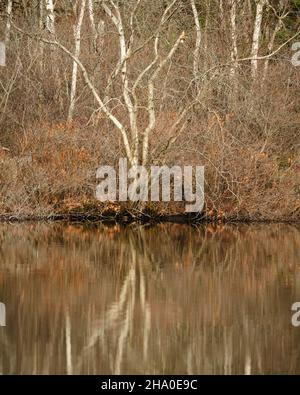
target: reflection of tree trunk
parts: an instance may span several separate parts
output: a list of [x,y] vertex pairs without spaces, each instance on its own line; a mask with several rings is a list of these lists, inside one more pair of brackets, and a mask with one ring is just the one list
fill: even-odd
[[251,364],[252,362],[250,350],[250,334],[251,336],[249,325],[248,317],[246,317],[245,320],[245,329],[244,331],[246,343],[245,348],[245,359],[244,374],[247,375],[251,375]]
[[67,373],[68,375],[72,375],[73,371],[72,366],[72,352],[71,333],[71,324],[70,317],[69,313],[66,313],[65,333],[66,343],[66,363]]
[[143,271],[142,265],[140,265],[140,303],[142,312],[144,317],[143,338],[143,358],[145,362],[147,360],[148,352],[149,339],[151,324],[151,312],[149,304],[146,301],[146,290],[145,279]]
[[[147,301],[147,288],[143,268],[146,262],[151,262],[151,258],[147,252],[144,244],[143,231],[140,231],[138,236],[130,234],[129,240],[125,248],[130,250],[130,259],[131,263],[120,290],[118,298],[108,309],[104,318],[94,322],[92,333],[86,346],[76,366],[76,372],[82,364],[85,356],[95,348],[100,338],[103,344],[109,344],[107,337],[109,336],[111,342],[116,343],[116,354],[112,356],[112,363],[111,368],[113,374],[122,374],[122,363],[127,343],[136,341],[136,337],[134,333],[136,327],[141,328],[143,345],[142,348],[142,356],[137,356],[140,361],[147,362],[151,324],[151,313],[150,306]],[[138,296],[143,319],[143,324],[135,325],[136,296]],[[136,274],[139,270],[139,282]],[[109,330],[114,326],[114,332]],[[118,325],[120,330],[115,330]],[[136,287],[139,286],[138,293]]]
[[118,342],[118,346],[117,351],[115,365],[113,374],[117,374],[117,375],[121,374],[121,365],[123,357],[126,339],[127,339],[129,332],[129,328],[130,312],[130,308],[129,306],[127,307],[126,316],[124,322],[123,321],[122,326]]
[[246,350],[245,363],[245,375],[251,375],[251,356],[249,350],[249,349]]
[[232,373],[232,365],[233,353],[232,334],[232,330],[233,329],[229,328],[228,333],[225,328],[224,331],[224,345],[225,349],[224,368],[224,374],[227,375],[231,375]]

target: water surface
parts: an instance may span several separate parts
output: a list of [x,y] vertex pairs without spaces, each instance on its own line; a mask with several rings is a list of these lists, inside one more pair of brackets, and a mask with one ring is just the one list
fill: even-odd
[[291,325],[291,305],[300,299],[300,229],[294,226],[286,225],[217,226],[193,227],[182,225],[132,226],[128,227],[97,225],[37,224],[0,224],[0,301],[6,306],[6,327],[0,327],[0,374],[207,374],[300,373],[300,329]]

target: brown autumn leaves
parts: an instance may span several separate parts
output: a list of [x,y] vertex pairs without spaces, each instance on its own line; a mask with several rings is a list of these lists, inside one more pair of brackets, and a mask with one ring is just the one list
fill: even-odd
[[[7,45],[7,66],[0,69],[0,215],[47,215],[64,212],[96,212],[108,210],[112,213],[133,208],[130,203],[103,205],[95,200],[96,170],[99,165],[116,164],[119,158],[126,156],[133,163],[205,166],[205,215],[218,220],[242,219],[298,220],[300,213],[299,99],[300,69],[291,64],[291,45],[296,41],[299,27],[299,12],[295,2],[249,1],[197,1],[185,0],[76,1],[72,4],[66,1],[53,2],[48,1],[33,1],[24,9],[13,4],[9,14],[6,7],[2,9],[1,34]],[[144,208],[147,212],[168,214],[184,212],[184,203],[150,203]]]

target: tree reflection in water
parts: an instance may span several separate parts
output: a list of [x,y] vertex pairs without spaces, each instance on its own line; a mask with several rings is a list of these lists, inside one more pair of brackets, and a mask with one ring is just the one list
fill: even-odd
[[190,227],[183,225],[132,226],[128,227],[99,225],[41,224],[1,224],[0,229],[0,299],[6,306],[6,327],[0,327],[0,372],[7,374],[87,374],[124,373],[167,374],[300,373],[299,348],[300,330],[291,326],[291,304],[300,299],[300,262],[298,258],[300,247],[300,233],[297,227],[287,225],[217,226]]

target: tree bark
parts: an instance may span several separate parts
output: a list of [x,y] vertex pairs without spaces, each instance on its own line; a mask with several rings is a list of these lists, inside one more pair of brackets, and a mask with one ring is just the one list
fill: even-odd
[[88,0],[88,12],[91,25],[91,28],[93,32],[93,45],[96,50],[97,47],[97,43],[98,33],[95,22],[94,11],[94,1],[92,0]]
[[[85,10],[86,2],[86,0],[81,0],[81,2],[78,20],[76,24],[74,26],[74,30],[75,48],[74,55],[78,60],[80,55],[81,41],[81,29]],[[78,65],[76,61],[73,61],[73,65],[71,85],[70,100],[70,102],[68,114],[68,122],[72,121],[73,117],[75,104],[76,94],[77,83]]]
[[55,34],[55,22],[54,5],[53,0],[46,0],[46,9],[47,13],[46,20],[46,27],[49,33],[54,36]]
[[193,70],[194,76],[196,83],[197,83],[199,71],[199,56],[201,41],[201,28],[199,19],[199,15],[194,0],[190,0],[193,13],[194,20],[196,33],[196,39],[194,53],[193,66]]
[[7,0],[6,14],[6,20],[5,37],[5,45],[7,48],[10,38],[11,25],[12,9],[12,0]]
[[257,60],[259,49],[259,45],[261,33],[261,26],[263,14],[264,4],[265,6],[265,0],[257,0],[256,5],[256,14],[255,18],[253,35],[252,42],[251,59],[252,57],[251,64],[251,71],[253,79],[256,79],[258,67],[258,60]]

